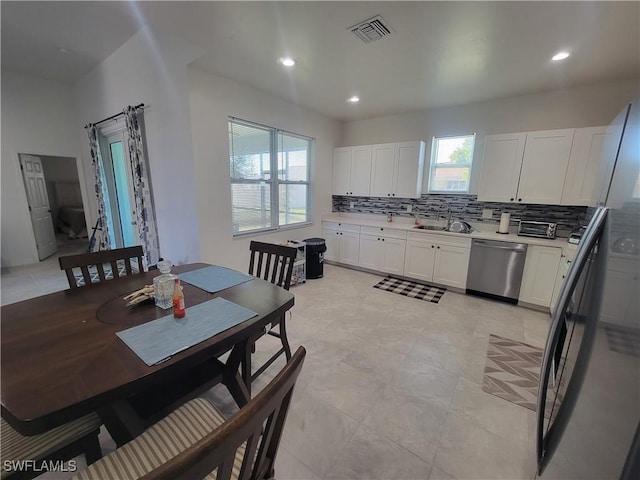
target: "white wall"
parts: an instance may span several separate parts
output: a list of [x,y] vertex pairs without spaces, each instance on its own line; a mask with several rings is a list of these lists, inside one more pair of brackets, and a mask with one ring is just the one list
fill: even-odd
[[[211,74],[195,68],[189,68],[191,119],[196,177],[198,212],[198,221],[200,228],[200,241],[203,261],[223,265],[245,271],[248,266],[248,246],[251,239],[274,242],[290,239],[302,239],[321,235],[321,215],[331,212],[331,176],[333,149],[340,142],[341,123],[281,99],[228,79]],[[315,153],[312,175],[315,207],[313,226],[248,237],[233,239],[232,234],[230,181],[228,140],[228,116],[232,116],[316,138]]]
[[72,88],[66,85],[32,76],[3,70],[1,78],[2,103],[1,108],[2,125],[1,158],[1,260],[2,268],[38,262],[38,258],[33,231],[29,215],[27,199],[19,166],[18,153],[22,153],[79,158],[78,123],[73,106]]
[[[125,106],[143,103],[148,106],[144,113],[151,178],[156,213],[161,255],[177,264],[192,262],[200,259],[200,251],[190,124],[187,84],[187,65],[201,54],[200,50],[180,39],[156,34],[145,27],[76,85],[76,102],[80,124],[98,121],[122,111]],[[93,185],[93,172],[86,135],[83,130],[80,135],[83,143],[82,158],[85,164],[85,180],[88,185]],[[92,197],[90,208],[90,226],[96,219],[95,201]]]
[[477,133],[471,181],[471,193],[476,193],[480,174],[485,135],[516,132],[604,125],[609,125],[618,112],[638,93],[640,84],[638,79],[625,81],[612,82],[542,93],[512,97],[459,106],[429,109],[405,114],[348,122],[344,126],[342,146],[405,141],[424,140],[427,146],[425,155],[426,165],[423,186],[423,194],[428,190],[428,160],[430,156],[433,136]]

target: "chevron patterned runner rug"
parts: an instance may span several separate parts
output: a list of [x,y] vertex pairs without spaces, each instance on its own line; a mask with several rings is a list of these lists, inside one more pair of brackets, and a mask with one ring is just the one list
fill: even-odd
[[540,371],[543,354],[543,349],[520,342],[491,334],[490,336],[482,388],[486,392],[534,411],[536,410],[536,405]]

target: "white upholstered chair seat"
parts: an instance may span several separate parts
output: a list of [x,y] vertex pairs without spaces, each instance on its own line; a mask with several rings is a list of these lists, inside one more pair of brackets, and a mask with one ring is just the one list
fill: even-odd
[[[165,463],[198,441],[224,423],[225,419],[219,411],[205,399],[197,398],[187,403],[148,429],[138,437],[93,464],[85,470],[74,476],[72,480],[110,480],[114,479],[125,480],[137,479]],[[240,471],[244,454],[244,444],[236,452],[231,478],[238,478]],[[216,479],[215,471],[205,478],[210,479]]]
[[5,469],[5,461],[32,460],[41,460],[93,432],[100,429],[102,422],[96,413],[92,413],[81,418],[57,427],[39,435],[29,436],[24,436],[11,427],[6,421],[2,418],[0,433],[2,442],[1,447],[2,468],[1,479],[10,474]]

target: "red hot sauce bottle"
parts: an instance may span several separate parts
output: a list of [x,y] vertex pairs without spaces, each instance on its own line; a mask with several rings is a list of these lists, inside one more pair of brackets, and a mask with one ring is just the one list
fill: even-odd
[[172,298],[174,318],[183,318],[185,315],[185,304],[183,291],[178,278],[174,279],[174,289]]

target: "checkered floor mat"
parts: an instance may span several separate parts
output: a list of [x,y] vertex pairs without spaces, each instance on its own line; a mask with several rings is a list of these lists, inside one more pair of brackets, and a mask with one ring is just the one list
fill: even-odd
[[[91,266],[93,267],[89,267],[89,272],[91,276],[91,282],[96,283],[100,281],[99,275],[96,266]],[[103,266],[106,280],[113,279],[113,273],[110,264],[104,264]],[[117,260],[119,276],[126,276],[126,268],[123,260]],[[74,269],[74,274],[76,281],[77,286],[82,286],[85,284],[84,279],[82,273],[75,273]],[[131,264],[132,263],[131,267],[133,272],[136,273],[139,271],[136,260],[132,260]]]
[[446,289],[434,286],[430,286],[388,276],[373,287],[376,288],[414,298],[427,301],[434,303],[438,303],[446,291]]
[[604,328],[606,332],[610,350],[627,355],[638,357],[640,357],[640,334],[637,330],[609,325],[605,325]]

